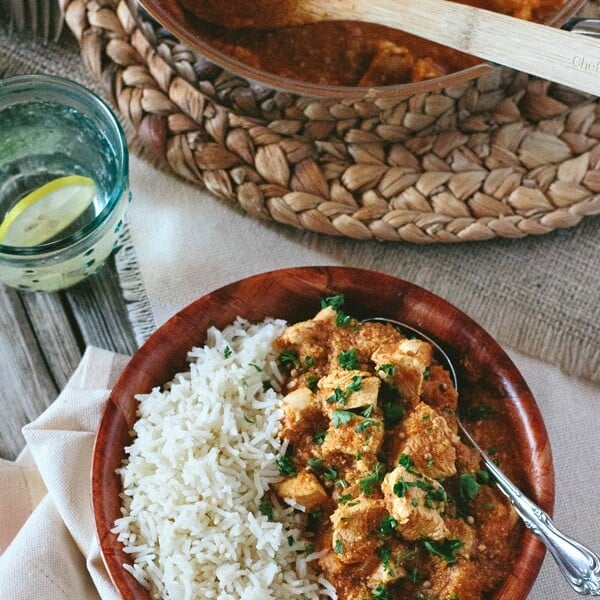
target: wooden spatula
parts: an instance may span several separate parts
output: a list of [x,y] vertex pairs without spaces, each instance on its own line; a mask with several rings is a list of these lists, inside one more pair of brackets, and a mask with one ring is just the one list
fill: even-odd
[[594,95],[600,95],[600,41],[561,30],[481,9],[443,0],[239,0],[235,2],[220,0],[183,0],[182,4],[206,20],[231,28],[249,27],[263,29],[333,20],[351,20],[376,23],[401,30],[501,65],[507,66]]

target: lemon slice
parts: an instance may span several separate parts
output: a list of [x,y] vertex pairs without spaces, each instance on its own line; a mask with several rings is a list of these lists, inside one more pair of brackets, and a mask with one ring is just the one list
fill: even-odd
[[78,175],[71,175],[54,179],[31,192],[23,198],[7,212],[0,226],[0,243],[5,245],[20,246],[32,246],[44,243],[63,231],[79,217],[91,204],[96,195],[96,185],[92,179]]

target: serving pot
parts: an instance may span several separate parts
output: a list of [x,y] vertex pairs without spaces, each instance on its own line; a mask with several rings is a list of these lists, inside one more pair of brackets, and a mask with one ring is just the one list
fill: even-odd
[[[356,239],[420,243],[488,240],[497,237],[518,238],[574,226],[587,216],[600,213],[600,153],[594,149],[600,116],[590,96],[504,68],[484,64],[431,81],[373,89],[330,87],[288,80],[252,69],[198,41],[185,26],[185,16],[172,0],[154,6],[152,15],[135,0],[63,0],[67,24],[80,42],[84,62],[109,91],[122,116],[132,124],[143,147],[179,175],[242,207],[249,215],[320,233]],[[580,7],[582,0],[570,0],[552,22],[558,26]],[[599,0],[590,0],[583,15],[600,17]]]
[[[189,46],[195,49],[208,59],[221,67],[249,80],[271,88],[282,90],[305,96],[328,98],[358,99],[371,98],[399,98],[434,91],[453,86],[475,79],[497,68],[485,62],[444,76],[420,82],[369,88],[335,86],[301,81],[279,76],[251,66],[217,49],[198,35],[198,29],[190,15],[182,9],[177,0],[139,0],[141,5],[159,22]],[[585,0],[567,0],[563,6],[546,24],[550,26],[560,27],[585,4]]]

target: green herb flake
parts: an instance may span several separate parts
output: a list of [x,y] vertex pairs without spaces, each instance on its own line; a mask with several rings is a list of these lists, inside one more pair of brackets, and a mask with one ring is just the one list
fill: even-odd
[[322,445],[324,442],[325,438],[327,434],[327,430],[324,430],[316,432],[313,435],[313,442],[318,445]]
[[325,401],[330,404],[336,403],[344,405],[347,403],[347,394],[340,388],[335,388],[330,396]]
[[472,500],[477,496],[481,487],[477,480],[476,474],[471,473],[462,473],[459,479],[459,492],[462,498],[467,501]]
[[353,413],[347,410],[337,409],[332,412],[331,420],[334,427],[337,428],[341,425],[344,425],[349,423],[353,417]]
[[293,546],[295,542],[294,538],[291,535],[287,537],[287,542],[289,547]]
[[292,457],[288,456],[284,456],[276,459],[276,464],[281,475],[286,476],[296,476],[296,468]]
[[366,477],[359,480],[359,485],[360,489],[364,494],[368,496],[372,494],[375,489],[375,486],[383,481],[384,475],[381,463],[377,463],[374,468],[373,472]]
[[357,348],[352,348],[342,351],[338,356],[338,362],[340,366],[344,369],[349,370],[356,370],[359,368],[358,353]]
[[388,594],[387,590],[382,584],[378,584],[375,588],[372,589],[372,596],[373,600],[388,600]]
[[228,346],[226,346],[223,352],[223,355],[225,359],[229,358],[232,354],[233,353],[232,349]]
[[258,365],[254,363],[249,363],[249,366],[253,368],[258,372],[262,372],[263,369]]
[[384,401],[382,405],[382,409],[384,418],[384,422],[387,428],[393,427],[402,421],[402,419],[404,416],[404,407],[399,402],[389,401]]
[[393,534],[399,522],[392,516],[387,516],[382,519],[379,528],[379,532],[384,536],[388,536]]
[[426,367],[423,372],[423,376],[424,380],[428,381],[431,377],[430,368],[428,367]]
[[306,384],[309,389],[314,393],[317,389],[318,379],[316,376],[312,375],[307,375],[305,379]]
[[280,353],[277,359],[279,363],[284,364],[299,365],[299,361],[298,352],[291,350],[287,350]]
[[273,520],[273,506],[270,502],[266,501],[261,501],[259,505],[259,510],[261,514],[265,516],[271,521]]
[[334,548],[334,552],[339,555],[343,554],[343,546],[342,542],[339,539],[335,541]]
[[379,421],[374,419],[366,418],[368,419],[365,419],[355,427],[354,431],[357,433],[363,433],[368,429],[373,426],[377,426],[379,425]]
[[310,458],[307,460],[307,464],[310,469],[314,471],[319,471],[322,469],[323,465],[323,459],[321,458]]
[[377,371],[383,373],[386,381],[392,380],[395,374],[396,369],[396,365],[392,364],[382,364],[377,367]]
[[451,564],[455,563],[457,559],[456,552],[463,544],[460,540],[446,539],[439,541],[428,539],[424,539],[423,544],[424,548],[430,553],[441,557],[446,563]]
[[340,308],[344,305],[345,299],[343,294],[336,294],[338,295],[327,296],[329,297],[322,298],[320,303],[322,308],[330,307],[337,311]]
[[338,478],[339,474],[337,470],[333,467],[328,467],[323,470],[323,477],[325,481],[334,481]]

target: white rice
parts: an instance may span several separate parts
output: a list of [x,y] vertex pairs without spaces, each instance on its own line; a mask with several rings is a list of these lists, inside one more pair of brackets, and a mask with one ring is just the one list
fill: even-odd
[[235,323],[222,331],[210,329],[206,346],[190,351],[190,371],[177,375],[168,386],[139,397],[138,419],[134,427],[134,442],[125,450],[129,458],[118,472],[123,480],[122,515],[115,523],[114,531],[133,560],[133,566],[123,565],[156,598],[179,600],[205,599],[232,600],[255,600],[335,597],[335,592],[327,581],[317,577],[306,563],[320,556],[311,552],[300,533],[304,517],[288,506],[273,502],[273,521],[261,514],[259,506],[270,483],[281,479],[275,461],[285,454],[285,445],[276,436],[281,415],[279,394],[271,388],[265,391],[263,381],[270,380],[275,388],[281,379],[272,349],[273,340],[284,330],[285,322],[269,319],[259,325],[238,318]]

